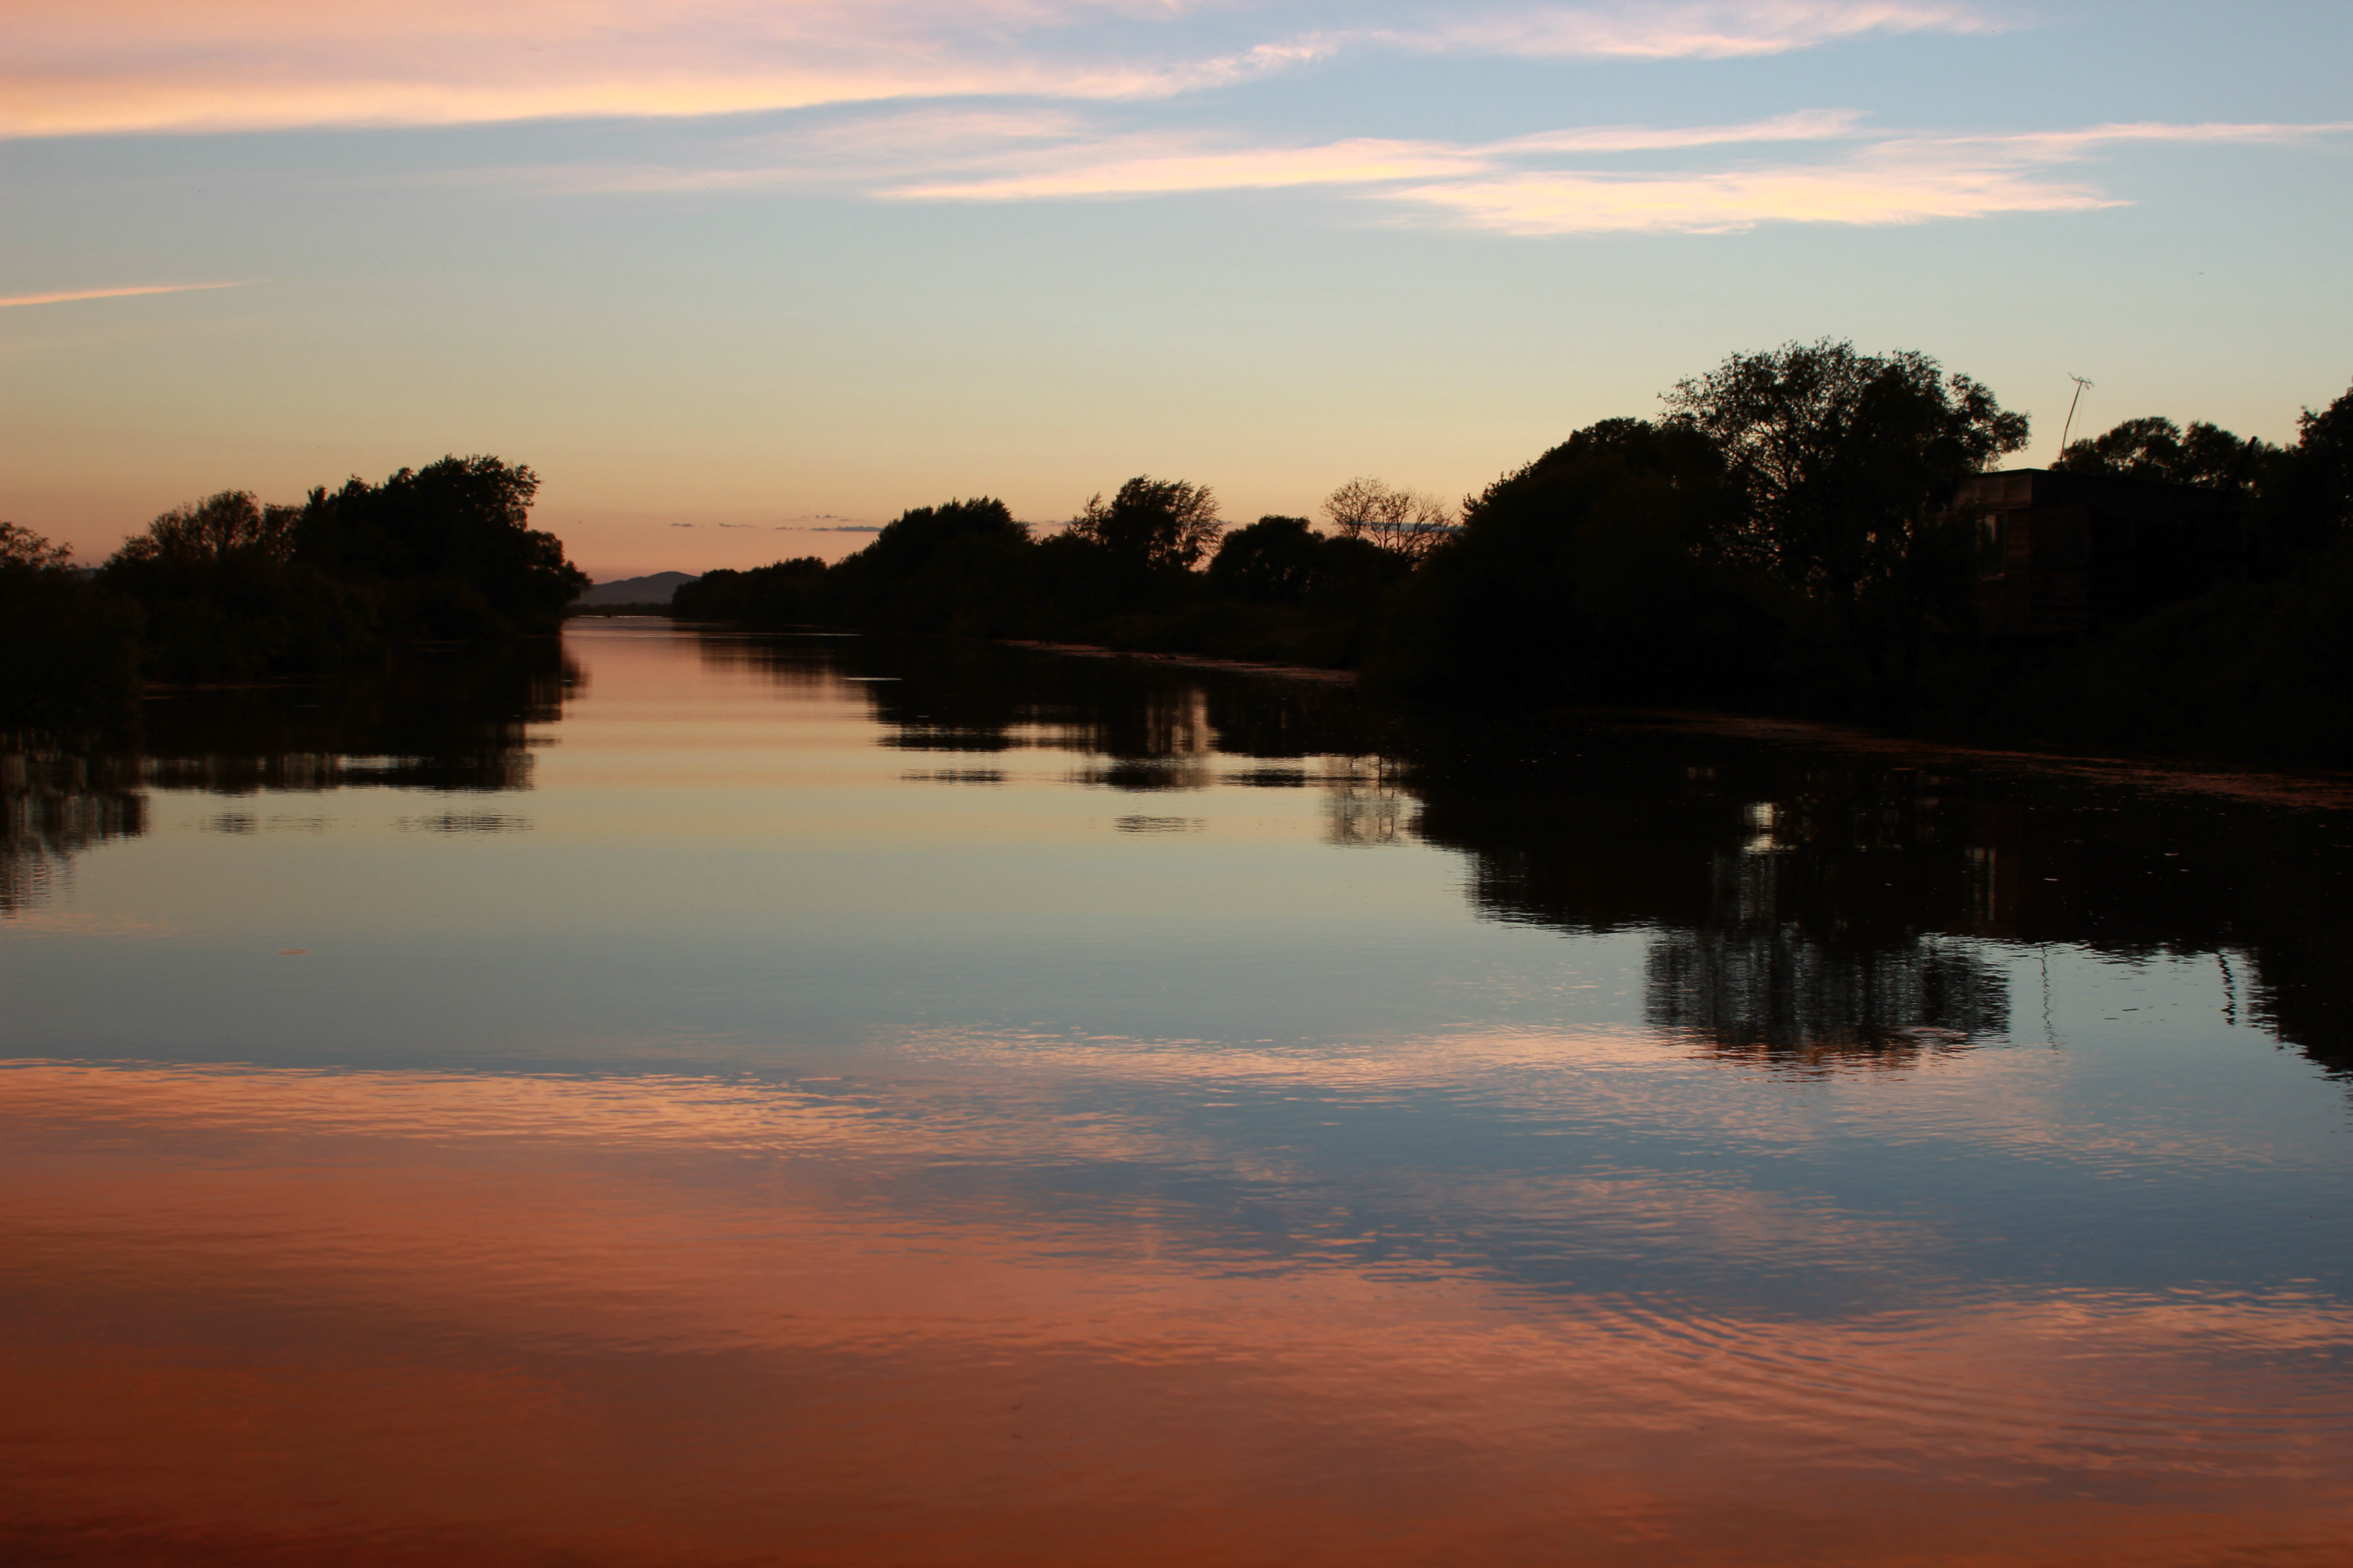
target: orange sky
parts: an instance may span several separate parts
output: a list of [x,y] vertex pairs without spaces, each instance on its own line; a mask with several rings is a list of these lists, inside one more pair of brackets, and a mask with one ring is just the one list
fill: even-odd
[[2211,5],[2052,0],[2028,10],[1962,0],[1683,0],[1659,5],[1016,0],[352,3],[5,0],[0,109],[10,222],[0,240],[0,515],[100,559],[162,510],[227,488],[290,502],[312,487],[478,451],[532,465],[546,480],[537,517],[597,579],[844,553],[905,508],[986,493],[1047,524],[1139,473],[1212,486],[1229,521],[1301,513],[1355,475],[1459,499],[1598,418],[1656,414],[1660,392],[1738,352],[1827,335],[1931,353],[2037,419],[2031,459],[2047,461],[2080,374],[2088,429],[2157,413],[2278,440],[2346,388],[2352,110],[2341,89],[2353,13],[2326,0],[2280,0],[2259,26]]

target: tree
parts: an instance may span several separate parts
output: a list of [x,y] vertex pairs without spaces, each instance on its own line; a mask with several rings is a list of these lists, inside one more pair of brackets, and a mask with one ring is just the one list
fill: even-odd
[[238,562],[259,564],[283,564],[293,557],[300,508],[261,505],[251,491],[223,490],[200,502],[167,510],[151,521],[147,533],[126,542],[113,560],[121,564],[181,570],[214,567]]
[[127,716],[137,696],[140,613],[137,606],[70,567],[71,550],[16,523],[0,521],[0,725],[77,726]]
[[1861,355],[1850,342],[1827,340],[1732,357],[1712,374],[1679,383],[1664,398],[1672,420],[1703,433],[1718,446],[1748,505],[1726,543],[1729,552],[1826,607],[1836,636],[1862,661],[1868,685],[1905,679],[1931,617],[1960,609],[1967,595],[1967,556],[1944,510],[1961,479],[2027,444],[2027,417],[2002,409],[1988,388],[1916,352]]
[[500,630],[554,631],[565,607],[590,582],[565,556],[561,540],[527,525],[539,481],[532,468],[480,455],[445,458],[419,470],[402,468],[376,486],[354,478],[335,492],[313,489],[298,525],[297,558],[345,579],[399,584],[404,592],[394,595],[412,629],[437,635],[495,636]]
[[1378,479],[1357,477],[1340,485],[1325,499],[1322,509],[1341,538],[1360,539],[1417,563],[1455,531],[1455,516],[1438,498],[1409,489],[1392,487]]
[[1221,534],[1214,493],[1208,487],[1138,475],[1124,483],[1107,505],[1100,493],[1091,498],[1081,516],[1069,522],[1066,534],[1099,544],[1126,563],[1153,572],[1190,571],[1199,564]]
[[47,571],[67,568],[73,552],[69,546],[51,542],[44,536],[13,522],[0,521],[0,570]]
[[2353,388],[2322,410],[2304,409],[2299,418],[2299,438],[2269,466],[2252,520],[2260,567],[2271,572],[2293,570],[2332,548],[2353,548]]
[[1219,596],[1250,603],[1296,604],[1305,599],[1322,574],[1325,539],[1312,529],[1306,519],[1270,515],[1226,535],[1208,570],[1209,586]]
[[871,542],[849,558],[881,579],[915,576],[931,556],[952,541],[975,535],[1012,544],[1028,540],[1028,526],[1015,521],[1005,503],[992,498],[979,497],[908,510],[881,531]]
[[1777,630],[1757,606],[1747,573],[1726,560],[1722,542],[1733,533],[1745,508],[1715,443],[1690,426],[1620,418],[1588,426],[1466,502],[1461,532],[1409,578],[1408,610],[1387,674],[1457,700],[1739,700],[1774,665]]
[[2144,479],[2244,493],[2254,489],[2279,450],[2258,438],[2242,438],[2209,422],[2193,422],[2185,431],[2169,418],[2152,416],[2125,421],[2102,436],[2071,443],[2052,466],[2055,470]]

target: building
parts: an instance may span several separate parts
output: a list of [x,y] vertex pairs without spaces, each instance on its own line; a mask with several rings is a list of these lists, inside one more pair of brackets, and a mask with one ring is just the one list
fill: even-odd
[[2063,637],[2126,619],[2243,574],[2243,499],[2235,493],[2135,479],[2041,469],[2020,469],[1973,476],[1957,492],[1953,511],[1973,531],[1978,564],[1977,607],[1979,628],[1989,636]]

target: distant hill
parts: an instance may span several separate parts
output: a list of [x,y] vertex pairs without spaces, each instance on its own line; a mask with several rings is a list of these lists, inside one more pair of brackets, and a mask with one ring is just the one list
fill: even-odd
[[582,606],[669,604],[678,586],[699,580],[698,575],[674,572],[663,572],[653,574],[617,580],[599,584],[584,592],[574,604]]

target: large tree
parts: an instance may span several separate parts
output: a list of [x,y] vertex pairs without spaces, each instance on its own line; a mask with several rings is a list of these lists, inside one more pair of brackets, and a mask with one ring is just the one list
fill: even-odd
[[1965,593],[1965,560],[1944,510],[1960,481],[2028,442],[2028,418],[2002,409],[1988,388],[1915,351],[1864,355],[1848,342],[1826,340],[1731,357],[1715,372],[1679,383],[1664,398],[1673,420],[1704,433],[1718,446],[1747,503],[1726,544],[1731,552],[1820,605],[1874,686],[1909,662],[1929,617]]
[[407,584],[413,593],[458,595],[515,630],[554,631],[565,608],[590,582],[565,556],[561,540],[527,525],[540,480],[530,468],[487,456],[448,457],[417,470],[403,468],[375,486],[354,478],[335,492],[313,490],[299,527],[297,557],[345,579]]
[[1100,544],[1126,563],[1154,571],[1190,570],[1200,563],[1222,533],[1214,492],[1205,486],[1139,476],[1125,481],[1108,503],[1099,493],[1091,498],[1082,514],[1068,524],[1067,534]]
[[1339,538],[1360,539],[1415,564],[1457,530],[1455,512],[1437,498],[1408,489],[1394,487],[1377,479],[1357,477],[1339,485],[1325,500],[1322,507]]

